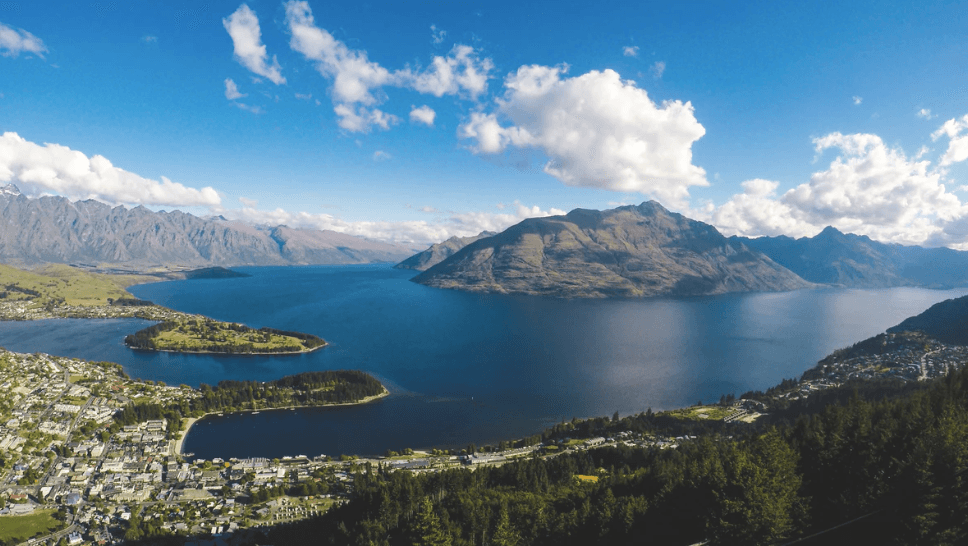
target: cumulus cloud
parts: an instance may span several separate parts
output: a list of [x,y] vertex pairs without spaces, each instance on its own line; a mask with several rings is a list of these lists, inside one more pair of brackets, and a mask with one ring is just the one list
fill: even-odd
[[932,139],[936,141],[943,136],[949,137],[949,144],[947,149],[940,161],[940,165],[943,167],[968,159],[968,134],[962,134],[968,127],[968,114],[960,119],[955,118],[947,121],[936,131],[932,135]]
[[796,218],[791,207],[777,198],[776,192],[779,182],[760,179],[753,179],[742,183],[743,193],[735,195],[726,203],[717,209],[712,215],[699,213],[697,216],[716,225],[721,231],[728,235],[765,235],[769,236],[786,235],[796,237],[813,234],[818,231],[815,227]]
[[385,129],[389,126],[388,114],[368,108],[382,101],[374,94],[374,90],[398,81],[401,76],[392,73],[378,64],[369,60],[365,51],[352,50],[325,30],[316,26],[309,4],[303,1],[291,1],[286,3],[286,21],[291,34],[290,47],[307,59],[315,62],[318,72],[333,79],[332,95],[335,105],[334,110],[340,118],[340,126],[347,130],[357,132],[365,131],[375,124]]
[[21,52],[32,53],[42,58],[44,53],[48,51],[43,41],[26,30],[13,28],[0,22],[0,55],[7,57],[17,57]]
[[334,111],[340,118],[338,125],[345,130],[352,132],[367,132],[372,126],[376,126],[386,130],[392,125],[397,123],[399,120],[396,116],[387,113],[375,108],[367,108],[362,106],[342,104],[339,104],[334,107]]
[[447,33],[445,30],[439,29],[434,25],[431,25],[432,39],[433,44],[437,45],[441,44],[444,40]]
[[366,132],[374,126],[386,129],[397,121],[396,117],[376,108],[386,99],[383,87],[401,87],[436,96],[464,94],[473,98],[486,91],[489,75],[494,63],[488,58],[481,59],[474,47],[457,44],[446,56],[435,56],[426,70],[414,70],[409,67],[392,71],[369,59],[366,51],[353,49],[316,24],[309,4],[304,1],[291,0],[285,4],[287,26],[291,35],[290,48],[314,63],[320,74],[332,80],[332,96],[340,127],[350,132]]
[[659,106],[651,100],[646,92],[630,81],[624,81],[613,70],[593,71],[574,78],[563,77],[568,66],[552,67],[533,65],[522,67],[505,79],[505,96],[496,100],[497,107],[494,113],[475,112],[459,130],[460,137],[474,141],[472,148],[477,153],[496,154],[511,147],[538,149],[548,157],[543,170],[570,186],[583,186],[650,195],[672,206],[682,206],[688,199],[689,186],[708,186],[704,169],[692,164],[691,145],[705,134],[705,129],[695,118],[691,102],[665,101]]
[[390,154],[382,150],[378,150],[374,152],[372,157],[374,161],[385,161],[391,159],[392,157]]
[[434,124],[436,112],[427,105],[424,105],[418,108],[413,105],[410,114],[410,118],[411,122],[422,123],[428,126],[433,126]]
[[247,96],[247,94],[240,93],[235,82],[231,79],[224,79],[225,91],[225,95],[226,99],[231,100],[242,98]]
[[785,234],[796,237],[814,235],[829,224],[845,232],[867,235],[877,240],[907,244],[928,244],[947,238],[946,229],[968,212],[956,196],[947,191],[943,183],[943,171],[930,169],[930,162],[907,158],[901,149],[889,147],[877,135],[833,133],[813,140],[817,154],[836,149],[838,154],[826,170],[814,173],[809,181],[787,191],[781,196],[776,195],[777,181],[751,180],[743,184],[743,193],[734,196],[722,206],[709,212],[706,219],[727,233],[752,236]]
[[624,46],[623,49],[623,55],[629,57],[638,57],[640,48],[637,46]]
[[862,104],[863,98],[856,95],[852,97],[852,101],[854,105],[858,105]]
[[918,111],[916,115],[921,118],[924,119],[929,120],[936,116],[933,116],[930,109],[927,109],[923,108]]
[[662,61],[657,61],[650,67],[650,71],[655,79],[661,79],[663,75],[666,68],[666,63]]
[[105,157],[98,155],[88,157],[80,152],[58,144],[46,144],[42,146],[24,139],[14,132],[6,132],[0,138],[0,183],[16,183],[27,195],[58,194],[73,199],[95,199],[112,204],[136,204],[166,206],[217,206],[221,202],[218,194],[211,186],[200,189],[190,188],[163,177],[158,181],[147,179],[114,166]]
[[426,246],[454,236],[472,236],[486,230],[500,231],[527,218],[565,214],[562,210],[551,208],[546,210],[536,206],[527,206],[517,202],[499,212],[474,211],[470,212],[457,212],[431,220],[397,221],[348,221],[326,213],[289,212],[283,209],[267,211],[244,205],[242,209],[218,211],[229,218],[258,225],[286,225],[299,228],[326,229],[388,242]]
[[272,63],[268,62],[266,46],[262,44],[260,26],[256,14],[246,4],[242,4],[236,11],[227,18],[223,19],[223,26],[231,37],[234,45],[234,54],[237,61],[252,72],[269,80],[278,85],[286,83],[286,79],[281,75],[281,68],[275,56],[272,57]]
[[473,47],[457,44],[447,56],[435,56],[430,66],[422,72],[413,73],[408,70],[401,73],[403,78],[411,87],[419,92],[430,94],[438,97],[463,93],[475,97],[486,91],[490,71],[495,67],[489,58],[481,59]]

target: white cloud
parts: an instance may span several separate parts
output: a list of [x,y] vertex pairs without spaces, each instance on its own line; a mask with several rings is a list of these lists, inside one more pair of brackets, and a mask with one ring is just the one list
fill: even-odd
[[752,236],[786,234],[794,237],[814,234],[830,224],[841,231],[870,236],[876,240],[906,244],[926,244],[946,238],[946,230],[968,212],[956,196],[945,190],[942,171],[929,169],[930,162],[909,159],[900,149],[888,147],[877,135],[833,133],[813,140],[817,154],[833,149],[839,153],[826,170],[814,173],[809,181],[789,190],[778,198],[775,193],[779,183],[754,179],[743,184],[744,191],[708,215],[708,219],[726,233]]
[[662,61],[657,61],[650,67],[650,71],[655,79],[661,79],[663,75],[666,68],[666,63]]
[[418,92],[430,94],[439,97],[445,95],[455,95],[465,92],[471,96],[475,97],[486,91],[490,72],[494,67],[493,62],[488,58],[480,59],[473,47],[458,44],[454,46],[446,57],[435,56],[430,67],[420,73],[412,73],[408,71],[401,73],[409,85]]
[[226,99],[230,100],[234,100],[240,98],[248,96],[247,94],[240,93],[235,82],[231,79],[228,78],[224,80],[225,90],[225,95]]
[[929,120],[937,116],[933,116],[930,109],[927,109],[923,108],[918,111],[916,115],[921,118],[924,119]]
[[401,70],[391,71],[369,59],[365,50],[352,50],[326,30],[317,26],[309,4],[304,1],[291,0],[285,4],[287,25],[291,34],[290,48],[314,63],[320,74],[333,80],[332,94],[335,112],[339,117],[339,126],[348,131],[365,132],[376,126],[386,129],[397,121],[396,117],[376,109],[386,98],[381,89],[388,86],[414,89],[419,92],[438,96],[464,94],[474,97],[486,91],[489,75],[494,63],[488,58],[481,59],[473,47],[458,44],[445,56],[435,56],[427,70],[416,71],[408,67]]
[[392,157],[390,154],[382,150],[378,150],[374,152],[372,157],[374,161],[385,161],[391,159]]
[[239,197],[238,199],[241,204],[245,207],[250,208],[255,208],[259,202],[256,200],[250,199],[243,197]]
[[568,67],[522,66],[505,79],[505,96],[497,100],[496,113],[475,112],[459,130],[460,137],[475,140],[474,151],[481,153],[499,153],[510,147],[539,149],[549,158],[543,170],[568,185],[592,187],[651,195],[671,206],[682,206],[687,200],[690,186],[708,186],[704,170],[692,164],[691,145],[705,134],[705,128],[694,118],[692,103],[668,100],[657,106],[634,82],[621,80],[619,75],[611,70],[589,72],[579,77],[562,78]]
[[624,46],[623,49],[623,55],[629,57],[638,57],[640,48],[637,46]]
[[333,78],[333,90],[334,110],[340,118],[339,126],[349,131],[358,132],[367,131],[374,124],[386,129],[391,122],[391,116],[378,110],[366,108],[382,102],[374,95],[373,90],[395,82],[401,77],[390,72],[376,63],[369,60],[365,51],[352,50],[325,30],[316,26],[309,4],[303,1],[290,1],[285,4],[287,24],[291,34],[290,47],[307,59],[316,62],[317,70],[324,76]]
[[27,195],[38,195],[48,193],[59,194],[74,200],[91,198],[113,204],[137,204],[167,206],[216,206],[221,202],[218,194],[211,186],[200,189],[190,188],[161,176],[161,181],[151,180],[113,166],[109,160],[98,154],[88,158],[85,154],[57,144],[40,145],[27,141],[14,132],[6,132],[0,138],[0,183],[16,183]]
[[261,40],[261,32],[258,19],[253,11],[246,4],[242,4],[233,14],[223,20],[223,26],[231,37],[234,45],[234,54],[237,61],[253,73],[266,78],[278,85],[286,83],[286,79],[281,75],[281,68],[275,56],[272,57],[272,63],[268,63],[267,51]]
[[141,40],[145,43],[156,43],[158,42],[158,38],[157,36],[149,35],[144,35]]
[[436,112],[427,105],[419,107],[412,106],[412,109],[410,113],[410,118],[411,122],[422,123],[428,126],[433,126],[434,124]]
[[705,213],[697,212],[696,217],[705,221],[712,223],[726,235],[765,235],[769,236],[784,235],[795,237],[814,234],[819,230],[795,217],[790,206],[777,199],[776,192],[779,183],[761,179],[754,179],[742,183],[743,193],[735,195],[726,203],[717,209]]
[[42,58],[44,53],[48,51],[43,41],[26,30],[13,28],[0,22],[0,55],[7,57],[16,57],[22,52],[33,53]]
[[367,132],[374,125],[385,130],[389,129],[390,125],[396,124],[399,120],[396,116],[387,113],[375,108],[370,109],[360,106],[341,104],[334,106],[334,111],[340,118],[338,125],[345,130],[352,132]]
[[233,102],[233,104],[242,110],[255,114],[260,114],[264,113],[264,109],[260,107],[237,102]]
[[435,25],[431,25],[432,39],[433,44],[437,45],[441,44],[444,40],[447,33],[445,30],[438,29]]
[[308,100],[312,99],[312,94],[305,94],[295,93],[295,98],[302,100]]
[[259,225],[277,225],[282,224],[298,228],[325,229],[390,242],[427,246],[454,236],[472,236],[486,230],[500,231],[527,218],[565,214],[562,210],[552,208],[544,210],[537,206],[528,207],[516,201],[511,212],[468,212],[454,213],[432,220],[397,221],[349,221],[324,213],[290,212],[280,209],[265,211],[246,206],[239,210],[219,210],[224,215],[232,219]]
[[937,140],[942,136],[946,136],[950,139],[948,147],[945,153],[940,160],[940,166],[946,167],[954,163],[965,161],[968,157],[968,134],[962,135],[962,132],[968,129],[968,114],[960,119],[954,118],[946,122],[936,131],[931,135],[933,140]]
[[852,97],[852,100],[854,105],[858,105],[862,104],[863,98],[855,95],[855,96]]

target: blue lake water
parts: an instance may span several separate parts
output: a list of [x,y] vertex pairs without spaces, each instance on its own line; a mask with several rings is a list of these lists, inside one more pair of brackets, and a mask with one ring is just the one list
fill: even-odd
[[298,356],[223,356],[133,352],[124,347],[122,338],[150,323],[138,320],[60,320],[0,323],[0,346],[20,352],[41,352],[121,363],[132,377],[193,385],[228,379],[268,380],[309,370],[363,369],[383,381],[393,395],[366,406],[275,411],[210,418],[198,422],[186,439],[185,449],[203,458],[335,454],[380,454],[389,449],[477,445],[534,434],[563,419],[665,409],[718,399],[721,394],[768,388],[784,378],[796,377],[831,351],[877,334],[939,301],[967,294],[968,289],[941,291],[911,288],[875,290],[823,290],[635,300],[561,300],[516,296],[484,295],[429,288],[409,282],[412,273],[383,265],[239,268],[253,277],[154,283],[131,288],[134,295],[179,310],[246,324],[315,333],[331,343],[325,349]]

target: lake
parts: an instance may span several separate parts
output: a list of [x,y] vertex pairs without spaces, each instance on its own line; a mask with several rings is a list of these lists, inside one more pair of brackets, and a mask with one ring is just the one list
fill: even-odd
[[331,345],[310,354],[284,356],[227,356],[132,352],[123,345],[123,337],[151,323],[139,320],[58,320],[0,323],[0,346],[20,352],[41,352],[121,363],[132,377],[195,385],[227,379],[269,380],[307,370],[362,369],[380,379],[393,394],[381,401],[364,406],[273,411],[208,418],[195,425],[186,439],[185,450],[204,458],[297,455],[381,454],[388,449],[477,446],[530,435],[565,419],[658,410],[718,400],[721,395],[771,387],[784,378],[796,377],[832,351],[879,333],[941,300],[968,294],[968,289],[939,291],[913,288],[870,290],[827,289],[701,297],[630,300],[558,300],[521,296],[485,295],[429,288],[409,282],[414,273],[381,265],[236,268],[252,277],[153,283],[130,288],[135,296],[178,310],[246,324],[307,332],[325,338]]

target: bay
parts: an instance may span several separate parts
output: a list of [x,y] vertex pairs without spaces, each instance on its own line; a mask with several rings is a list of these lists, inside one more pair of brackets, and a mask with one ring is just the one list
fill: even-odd
[[134,352],[123,346],[122,338],[149,323],[131,319],[94,321],[55,320],[26,323],[0,323],[0,344],[8,349],[120,362],[131,377],[194,385],[228,379],[268,380],[310,370],[360,369],[371,373],[389,387],[392,396],[365,406],[269,411],[206,418],[193,426],[184,448],[203,458],[331,454],[381,455],[386,449],[449,447],[488,443],[534,434],[561,420],[664,409],[717,400],[721,394],[768,388],[784,378],[796,377],[833,350],[877,334],[937,302],[968,293],[968,289],[940,291],[914,288],[871,290],[821,289],[782,293],[751,293],[703,297],[630,300],[559,300],[521,296],[485,295],[429,288],[409,282],[413,273],[381,265],[237,268],[252,277],[153,283],[130,288],[136,296],[182,311],[202,314],[221,320],[313,333],[331,342],[326,348],[309,354],[288,356],[224,356]]

